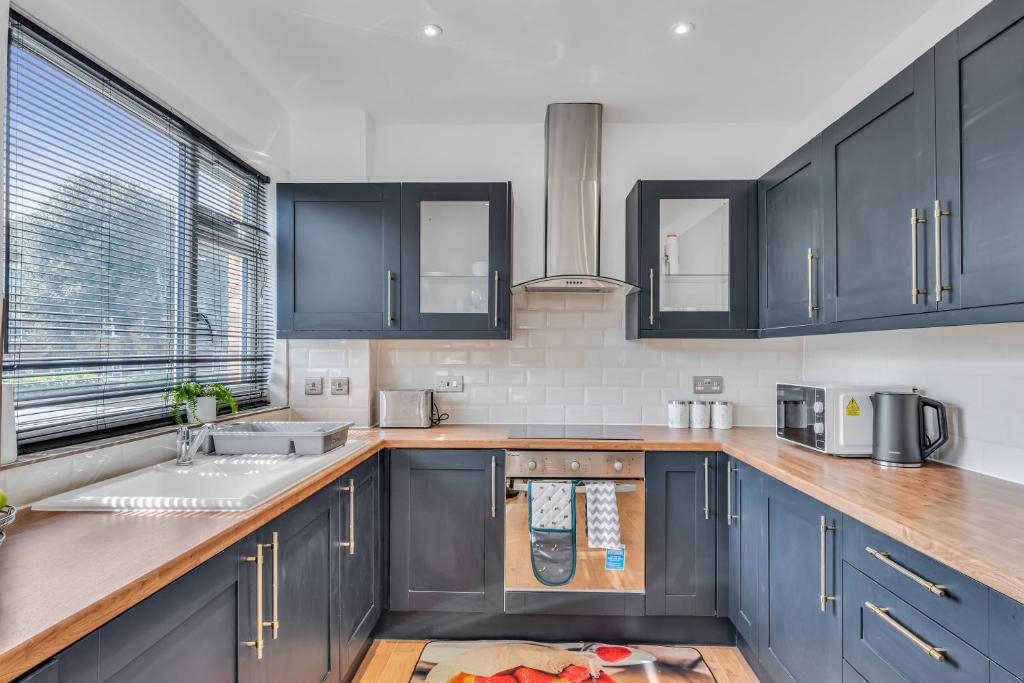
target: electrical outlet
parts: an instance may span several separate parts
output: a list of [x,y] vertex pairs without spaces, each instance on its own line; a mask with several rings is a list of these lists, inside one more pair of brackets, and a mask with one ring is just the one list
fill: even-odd
[[341,377],[339,378],[331,378],[330,383],[330,389],[331,395],[349,395],[349,378],[345,377]]
[[463,391],[463,376],[456,376],[452,375],[450,376],[439,377],[435,380],[434,391],[437,393],[454,393]]
[[323,395],[323,379],[320,377],[307,377],[304,384],[305,390],[305,395]]
[[693,376],[693,390],[694,394],[719,394],[723,393],[724,381],[723,376]]

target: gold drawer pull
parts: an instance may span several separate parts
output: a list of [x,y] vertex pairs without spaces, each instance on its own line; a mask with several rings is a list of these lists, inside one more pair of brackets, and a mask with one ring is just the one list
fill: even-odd
[[889,615],[889,608],[882,608],[875,605],[868,600],[863,605],[885,623],[909,640],[929,656],[937,661],[944,661],[946,658],[944,649],[935,647],[929,644]]
[[939,597],[944,597],[946,594],[946,587],[929,581],[918,575],[902,565],[891,559],[889,553],[879,551],[870,547],[865,547],[866,552],[887,566],[910,579],[929,592]]
[[243,557],[243,561],[256,563],[256,629],[255,640],[242,642],[245,646],[255,648],[258,660],[262,660],[263,656],[264,646],[263,629],[264,625],[263,614],[263,575],[264,559],[263,544],[256,544],[256,555]]

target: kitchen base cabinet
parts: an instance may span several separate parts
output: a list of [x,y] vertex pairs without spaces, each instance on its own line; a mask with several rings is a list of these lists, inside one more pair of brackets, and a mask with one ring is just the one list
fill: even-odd
[[717,510],[716,491],[717,453],[702,453],[648,452],[646,456],[646,615],[675,615],[712,616],[716,614],[716,532]]
[[342,516],[341,570],[336,584],[340,592],[341,679],[346,681],[353,676],[370,642],[370,635],[382,612],[384,571],[382,566],[383,554],[381,477],[379,456],[375,456],[356,468],[335,485],[336,495],[340,495]]
[[993,662],[990,665],[990,683],[1022,683],[1020,679],[1014,676],[998,665]]
[[337,641],[333,629],[336,622],[332,607],[337,586],[332,577],[337,575],[337,558],[331,550],[340,533],[339,506],[329,489],[324,489],[264,527],[257,535],[264,548],[264,619],[275,624],[264,631],[265,649],[262,661],[256,665],[262,680],[269,682],[288,680],[295,683],[318,683],[337,676],[339,665]]
[[869,681],[906,681],[910,683],[975,683],[986,680],[989,674],[989,662],[986,657],[949,631],[850,565],[844,563],[843,656]]
[[727,518],[729,557],[729,616],[740,635],[756,650],[758,634],[759,566],[761,558],[761,528],[763,485],[763,474],[746,464],[730,458],[727,465],[727,488],[725,514]]
[[504,479],[504,452],[497,450],[424,450],[391,450],[390,525],[390,588],[389,609],[397,611],[434,611],[499,613],[503,611]]
[[760,603],[758,613],[759,635],[758,649],[760,662],[775,683],[830,683],[842,681],[842,629],[839,591],[840,587],[841,517],[835,510],[773,479],[766,478],[761,519],[762,558],[760,564]]

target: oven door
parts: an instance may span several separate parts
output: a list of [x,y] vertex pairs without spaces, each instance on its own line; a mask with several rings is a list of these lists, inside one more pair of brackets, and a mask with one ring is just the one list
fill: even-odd
[[624,562],[620,562],[613,550],[610,558],[607,550],[589,547],[586,529],[586,508],[585,481],[576,488],[576,569],[574,577],[566,584],[554,587],[543,584],[534,575],[531,553],[528,494],[525,489],[529,479],[506,479],[505,538],[505,592],[543,591],[629,592],[643,594],[645,589],[645,492],[643,479],[615,479],[621,538],[624,549]]

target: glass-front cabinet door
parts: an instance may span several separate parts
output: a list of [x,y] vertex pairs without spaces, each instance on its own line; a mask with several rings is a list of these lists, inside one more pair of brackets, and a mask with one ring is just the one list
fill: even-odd
[[739,336],[756,331],[756,298],[748,290],[748,285],[756,287],[756,279],[750,275],[756,261],[756,244],[752,238],[754,184],[749,181],[639,181],[634,189],[639,201],[629,202],[639,214],[632,218],[638,225],[640,249],[638,324],[635,328],[641,337],[686,336],[686,332],[701,332],[700,336]]
[[503,337],[508,334],[510,311],[510,192],[508,183],[404,183],[402,189],[402,262],[404,283],[402,289],[403,331],[450,332],[480,331]]

